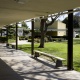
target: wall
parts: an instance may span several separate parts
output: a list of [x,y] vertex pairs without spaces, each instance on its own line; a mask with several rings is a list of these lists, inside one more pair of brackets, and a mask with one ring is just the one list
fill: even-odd
[[[52,25],[48,27],[47,32],[48,30],[47,35],[56,36],[62,36],[66,35],[66,31],[63,31],[61,30],[66,29],[66,24],[63,23],[59,21],[55,21]],[[40,29],[40,22],[35,22],[34,25],[35,30],[36,29]],[[59,28],[60,30],[61,31],[58,30]]]
[[58,26],[57,26],[59,30],[60,30],[62,31],[58,31],[57,34],[58,36],[62,36],[66,35],[66,24],[62,23],[63,22],[58,21]]

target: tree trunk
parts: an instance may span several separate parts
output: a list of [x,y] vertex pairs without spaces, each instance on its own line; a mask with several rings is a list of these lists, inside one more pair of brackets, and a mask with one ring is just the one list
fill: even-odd
[[58,14],[54,19],[51,17],[52,21],[50,23],[46,23],[47,19],[41,19],[40,29],[41,33],[41,36],[39,48],[44,48],[44,44],[45,40],[44,40],[47,30],[48,26],[52,25],[54,22],[59,16]]
[[40,25],[41,36],[39,48],[44,48],[44,40],[45,34],[44,33],[45,21],[44,19],[41,19],[41,25],[40,23],[41,27]]
[[41,37],[39,48],[44,48],[44,36],[45,38],[44,32],[41,32],[41,35],[44,35],[42,36]]

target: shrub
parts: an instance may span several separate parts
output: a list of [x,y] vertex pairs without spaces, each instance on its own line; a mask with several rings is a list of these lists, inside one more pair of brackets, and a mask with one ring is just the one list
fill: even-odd
[[5,37],[0,36],[0,41],[1,43],[5,43],[7,40],[7,38]]
[[32,42],[32,40],[30,39],[28,39],[28,42]]
[[45,42],[49,42],[48,38],[46,37],[44,38]]
[[20,40],[25,40],[25,37],[24,36],[20,36],[19,39]]
[[39,38],[35,38],[34,41],[35,42],[40,43],[40,39]]
[[29,37],[25,36],[25,40],[28,40],[28,38]]
[[79,38],[79,35],[76,35],[76,38]]

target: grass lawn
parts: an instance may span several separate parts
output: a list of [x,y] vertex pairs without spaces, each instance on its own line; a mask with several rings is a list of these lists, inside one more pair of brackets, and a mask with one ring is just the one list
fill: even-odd
[[12,43],[17,41],[14,39],[10,39],[9,38],[8,43]]
[[[49,43],[45,43],[45,48],[38,48],[39,44],[40,43],[35,43],[34,49],[37,50],[41,51],[54,55],[64,58],[67,60],[67,42],[47,42]],[[74,64],[73,62],[74,66],[74,69],[78,71],[80,71],[80,40],[74,40],[73,51],[73,53],[74,57],[73,55],[74,59]],[[20,49],[28,53],[31,53],[31,45],[29,44],[25,44],[27,45],[20,45],[19,48]],[[67,65],[67,61],[65,61],[64,64]]]

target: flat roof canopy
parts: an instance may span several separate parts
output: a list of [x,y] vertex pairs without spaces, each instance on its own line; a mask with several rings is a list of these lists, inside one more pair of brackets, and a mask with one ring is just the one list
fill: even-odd
[[17,22],[28,19],[32,18],[46,15],[51,14],[53,14],[59,12],[68,10],[73,9],[79,7],[80,7],[80,0],[0,0],[0,27],[4,27],[2,26]]

